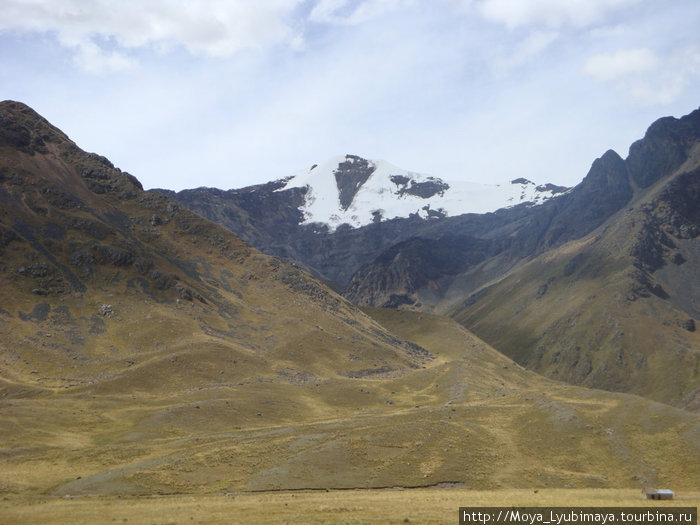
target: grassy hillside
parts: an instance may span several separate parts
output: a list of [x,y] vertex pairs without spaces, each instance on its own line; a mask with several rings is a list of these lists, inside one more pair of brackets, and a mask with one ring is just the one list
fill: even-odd
[[[105,393],[178,391],[210,383],[233,384],[281,377],[294,378],[303,371],[306,377],[396,372],[419,365],[430,356],[403,344],[340,297],[290,263],[258,253],[228,231],[177,205],[165,196],[143,193],[137,180],[113,167],[105,158],[80,151],[68,138],[24,105],[3,102],[4,119],[15,124],[3,127],[0,136],[0,325],[4,380],[21,388],[50,389],[88,387]],[[309,347],[322,348],[310,358]]]
[[700,419],[695,415],[633,396],[584,389],[550,381],[519,367],[446,318],[395,311],[372,311],[378,320],[402,336],[426,346],[437,358],[404,376],[377,378],[318,378],[314,381],[257,378],[233,384],[200,380],[199,386],[155,392],[141,386],[144,379],[134,377],[130,391],[120,392],[95,386],[33,391],[7,386],[2,401],[2,490],[8,494],[90,495],[199,493],[312,488],[415,487],[457,483],[467,487],[633,487],[656,483],[677,488],[693,488],[699,478]]
[[586,386],[634,393],[696,411],[700,409],[700,332],[695,330],[695,321],[700,313],[697,273],[700,266],[698,200],[700,196],[700,147],[696,147],[687,162],[673,175],[641,193],[635,202],[588,236],[547,252],[485,287],[457,305],[443,305],[443,309],[465,326],[524,366],[553,378]]

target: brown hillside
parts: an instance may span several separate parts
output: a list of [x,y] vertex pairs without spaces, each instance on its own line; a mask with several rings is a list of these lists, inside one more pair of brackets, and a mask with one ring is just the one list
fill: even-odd
[[[4,378],[20,385],[51,388],[91,386],[118,391],[128,391],[136,382],[142,390],[165,390],[195,385],[215,371],[217,383],[233,383],[304,374],[326,376],[402,371],[421,364],[427,356],[399,341],[346,302],[288,262],[260,254],[226,230],[190,212],[162,195],[146,194],[134,177],[117,169],[102,157],[80,151],[69,139],[26,106],[6,101],[0,108],[3,127],[0,136],[0,217],[1,261],[0,312]],[[310,358],[304,346],[322,344],[324,351]],[[216,361],[209,356],[227,353]]]
[[694,410],[700,410],[700,336],[695,326],[700,312],[700,246],[697,239],[700,232],[700,145],[696,145],[686,160],[674,173],[639,193],[636,200],[588,236],[543,254],[517,270],[483,288],[450,310],[454,318],[521,364],[550,377],[595,388],[631,392]]

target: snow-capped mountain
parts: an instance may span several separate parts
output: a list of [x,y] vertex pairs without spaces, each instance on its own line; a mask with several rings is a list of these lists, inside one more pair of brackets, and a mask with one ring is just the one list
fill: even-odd
[[518,179],[500,184],[482,184],[460,181],[445,181],[439,178],[402,169],[382,160],[369,160],[353,155],[335,156],[323,163],[297,173],[284,180],[285,184],[276,191],[284,191],[293,188],[305,188],[305,202],[299,209],[303,214],[303,224],[324,223],[332,231],[342,224],[359,227],[375,222],[415,214],[423,218],[453,216],[468,213],[484,213],[524,203],[537,205],[568,189],[549,184],[540,187],[525,179]]

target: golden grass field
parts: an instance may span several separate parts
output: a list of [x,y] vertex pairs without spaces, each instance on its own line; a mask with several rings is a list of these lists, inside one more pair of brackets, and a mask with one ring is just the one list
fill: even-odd
[[699,499],[698,418],[694,415],[634,396],[590,390],[554,382],[520,368],[448,319],[425,314],[369,309],[365,311],[400,336],[424,345],[437,357],[428,365],[403,376],[372,379],[328,379],[315,386],[268,382],[235,388],[222,386],[154,394],[87,394],[81,391],[2,401],[4,424],[0,477],[2,496],[0,523],[406,523],[457,523],[458,506],[539,505],[641,506],[659,504],[643,500],[638,487],[650,483],[677,490],[672,505],[697,506]]
[[375,489],[332,491],[310,491],[267,493],[244,493],[223,495],[122,497],[85,497],[69,499],[49,498],[26,498],[5,500],[0,508],[0,523],[55,524],[131,523],[144,524],[226,523],[235,524],[273,523],[278,524],[397,524],[408,523],[431,524],[458,524],[458,507],[507,506],[586,506],[604,507],[623,506],[646,507],[674,506],[697,507],[700,502],[700,491],[680,492],[672,502],[652,502],[644,500],[637,489],[537,489],[507,489],[484,491],[450,488],[428,489]]

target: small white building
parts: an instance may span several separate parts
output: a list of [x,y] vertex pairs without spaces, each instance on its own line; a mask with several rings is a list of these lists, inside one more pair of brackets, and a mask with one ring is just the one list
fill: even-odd
[[658,489],[646,487],[642,489],[642,493],[646,499],[659,500],[669,500],[673,499],[674,492],[668,489]]

